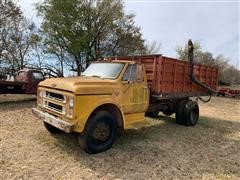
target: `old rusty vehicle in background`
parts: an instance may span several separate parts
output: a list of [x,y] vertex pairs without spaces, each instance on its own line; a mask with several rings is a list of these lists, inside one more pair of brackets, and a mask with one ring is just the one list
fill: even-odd
[[217,92],[217,96],[225,96],[235,98],[240,98],[240,89],[238,88],[239,89],[234,88],[234,89],[230,87],[219,87]]
[[41,71],[33,69],[29,69],[25,68],[26,69],[19,70],[14,80],[12,81],[6,81],[8,80],[1,81],[0,79],[0,94],[13,94],[11,93],[18,94],[36,94],[37,92],[37,87],[39,83],[45,79]]
[[33,113],[38,117],[43,120],[46,129],[52,133],[57,133],[63,131],[68,133],[76,131],[79,135],[79,142],[86,152],[91,153],[98,153],[109,149],[114,143],[118,129],[122,130],[134,127],[138,124],[145,121],[144,115],[155,117],[160,111],[167,115],[176,114],[176,122],[181,125],[190,126],[196,125],[199,117],[199,108],[197,102],[190,99],[190,97],[208,96],[217,90],[218,74],[218,69],[214,67],[206,66],[193,63],[193,47],[191,41],[189,44],[189,62],[167,57],[160,55],[152,55],[109,58],[106,60],[92,63],[80,77],[66,78],[54,78],[43,81],[39,84],[37,99],[37,108],[32,109]]

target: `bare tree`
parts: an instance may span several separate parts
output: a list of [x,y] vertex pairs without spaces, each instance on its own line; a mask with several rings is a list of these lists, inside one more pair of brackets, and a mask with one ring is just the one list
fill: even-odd
[[145,45],[146,49],[146,53],[144,54],[155,54],[159,53],[159,52],[161,48],[161,44],[156,41],[152,41],[151,43],[148,43]]
[[[214,58],[213,54],[207,51],[205,52],[203,52],[201,46],[199,42],[195,42],[197,43],[194,43],[194,61],[197,63],[213,66],[217,67],[219,72],[219,83],[227,85],[238,84],[240,83],[240,71],[229,64],[229,59],[225,58],[223,55],[219,55],[215,57]],[[179,59],[186,60],[188,60],[188,49],[186,44],[184,47],[177,46],[179,47],[176,48],[177,54]]]
[[0,55],[1,63],[3,63],[5,68],[11,69],[12,73],[20,69],[24,68],[27,63],[32,47],[31,45],[37,41],[38,37],[36,33],[36,28],[34,24],[24,18],[21,11],[17,5],[12,2],[14,1],[8,0],[4,0],[6,1],[1,1],[0,6],[0,25],[1,23],[0,30]]
[[24,68],[27,62],[27,58],[30,54],[30,52],[32,49],[32,44],[37,42],[38,41],[38,37],[35,30],[35,25],[32,23],[21,17],[20,21],[14,22],[11,27],[8,31],[8,37],[5,39],[3,39],[3,44],[5,52],[3,55],[4,58],[18,70]]
[[0,1],[0,72],[1,74],[5,74],[8,73],[9,70],[6,63],[6,58],[2,55],[6,53],[7,53],[4,47],[4,42],[8,41],[9,34],[9,30],[14,23],[18,21],[22,18],[22,13],[19,7],[14,4],[12,0],[4,0]]

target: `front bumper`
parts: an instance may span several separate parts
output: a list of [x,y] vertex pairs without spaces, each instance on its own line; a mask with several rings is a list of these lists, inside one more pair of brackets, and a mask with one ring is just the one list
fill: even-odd
[[64,131],[65,132],[70,133],[72,130],[74,126],[74,124],[69,123],[61,119],[57,118],[56,117],[49,114],[45,112],[43,112],[39,110],[36,108],[32,108],[32,113],[37,117],[45,122],[50,124],[55,127]]

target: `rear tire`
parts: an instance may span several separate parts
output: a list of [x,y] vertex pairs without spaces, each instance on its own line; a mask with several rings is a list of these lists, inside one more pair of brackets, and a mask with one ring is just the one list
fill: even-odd
[[45,127],[50,133],[55,134],[62,133],[63,131],[57,128],[46,122],[43,122]]
[[184,110],[185,106],[188,101],[189,100],[184,100],[180,101],[177,105],[176,110],[176,115],[175,116],[177,124],[184,125],[184,118],[183,113],[184,115]]
[[83,133],[82,135],[79,135],[79,139],[78,139],[80,144],[85,151],[86,152],[90,154],[94,154],[102,152],[107,150],[112,147],[113,144],[116,138],[117,132],[117,124],[115,120],[111,114],[109,112],[105,111],[98,111],[87,123]]
[[184,125],[189,126],[195,126],[197,124],[199,116],[199,108],[197,102],[193,101],[188,101],[185,106],[184,108],[183,117],[184,121]]

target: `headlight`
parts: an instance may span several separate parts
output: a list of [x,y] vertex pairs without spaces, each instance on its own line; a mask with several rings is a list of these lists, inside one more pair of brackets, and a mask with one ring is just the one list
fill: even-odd
[[74,100],[71,96],[69,99],[69,107],[72,108],[74,107]]
[[74,104],[74,97],[69,97],[68,104],[68,116],[71,117],[73,116]]
[[42,99],[43,95],[43,91],[39,91],[39,97],[41,97]]
[[41,90],[40,92],[39,90],[39,96],[40,98],[44,97],[46,92]]
[[43,98],[45,91],[42,91],[40,90],[38,95],[40,96],[37,98],[38,102],[38,105],[41,106],[43,105]]

